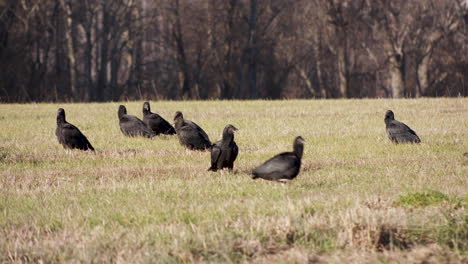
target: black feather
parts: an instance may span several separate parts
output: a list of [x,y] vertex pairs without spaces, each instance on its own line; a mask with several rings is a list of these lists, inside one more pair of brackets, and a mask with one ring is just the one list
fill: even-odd
[[156,135],[163,134],[169,135],[173,135],[177,133],[176,132],[173,126],[167,121],[158,114],[154,113],[151,112],[149,103],[145,102],[143,105],[143,121],[147,126],[149,128],[154,131]]
[[66,149],[74,149],[89,150],[94,151],[94,148],[88,140],[77,127],[67,122],[65,116],[65,110],[59,107],[57,115],[57,125],[55,133],[59,143]]
[[273,180],[277,181],[286,180],[291,180],[295,178],[298,174],[300,170],[301,165],[301,161],[303,153],[304,144],[304,140],[299,135],[294,141],[293,148],[293,152],[287,152],[281,153],[273,157],[252,171],[253,179],[260,178],[267,180]]
[[126,136],[132,137],[137,136],[141,136],[149,138],[156,136],[156,133],[149,129],[143,121],[136,117],[131,115],[128,115],[125,106],[121,105],[120,104],[118,112],[119,124],[122,133]]
[[216,171],[225,168],[232,170],[239,151],[236,143],[234,140],[234,133],[238,129],[231,125],[227,125],[223,131],[222,139],[218,141],[212,146],[211,151],[211,167],[207,170]]
[[421,141],[416,132],[409,127],[405,124],[394,119],[394,113],[390,110],[388,110],[385,115],[386,132],[390,140],[395,143],[420,143]]
[[175,124],[175,128],[180,144],[184,146],[189,149],[196,150],[203,150],[210,149],[212,144],[208,136],[204,130],[195,123],[189,120],[184,120],[182,112],[177,112],[174,118]]

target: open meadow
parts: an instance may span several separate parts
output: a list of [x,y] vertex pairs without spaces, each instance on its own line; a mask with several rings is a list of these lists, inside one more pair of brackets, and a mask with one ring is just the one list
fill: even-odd
[[[120,104],[126,105],[129,114],[142,117],[142,102],[71,104],[0,104],[0,262],[144,263],[148,262],[169,263],[211,262],[232,263],[246,262],[263,263],[410,263],[426,261],[430,263],[468,263],[468,157],[463,155],[468,149],[468,98],[404,99],[246,101],[151,101],[152,110],[172,122],[175,111],[182,110],[186,119],[196,122],[205,130],[213,142],[220,139],[224,126],[231,123],[238,128],[235,139],[240,150],[233,172],[206,172],[210,165],[209,152],[187,151],[179,143],[176,136],[161,136],[153,139],[124,137],[119,129],[117,110]],[[293,139],[300,134],[306,141],[301,171],[297,178],[288,184],[251,179],[250,171],[274,154],[292,150]],[[67,121],[77,126],[88,138],[97,152],[65,151],[55,138],[56,114],[59,107],[66,109]],[[417,132],[422,141],[419,145],[395,145],[390,142],[385,134],[384,113],[392,108],[396,119],[405,123]]]

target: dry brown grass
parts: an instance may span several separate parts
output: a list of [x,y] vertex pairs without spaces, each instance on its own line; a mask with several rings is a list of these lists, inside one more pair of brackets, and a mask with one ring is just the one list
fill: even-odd
[[[231,123],[240,129],[236,137],[241,152],[233,172],[210,173],[206,171],[209,166],[209,154],[205,152],[191,152],[182,148],[175,137],[166,136],[152,140],[141,138],[125,138],[119,130],[116,111],[119,103],[93,104],[60,104],[0,105],[0,262],[12,263],[35,262],[94,262],[139,263],[143,262],[186,263],[198,262],[309,263],[468,263],[467,254],[468,235],[467,192],[468,158],[463,155],[468,149],[468,99],[449,99],[395,100],[368,100],[156,102],[151,107],[169,120],[178,109],[205,129],[213,141],[219,139],[225,124]],[[301,174],[289,184],[250,180],[249,171],[274,154],[291,149],[292,140],[299,134],[307,140]],[[54,137],[55,114],[58,107],[66,108],[68,121],[79,127],[88,137],[96,149],[96,153],[63,150]],[[397,119],[409,124],[420,136],[423,142],[419,145],[393,145],[386,139],[383,116],[387,109],[393,109]],[[130,114],[141,115],[141,102],[125,103]]]

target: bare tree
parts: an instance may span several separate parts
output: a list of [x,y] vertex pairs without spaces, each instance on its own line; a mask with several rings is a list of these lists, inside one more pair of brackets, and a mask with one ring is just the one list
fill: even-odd
[[[429,75],[429,70],[434,50],[440,41],[445,37],[455,32],[463,22],[462,17],[458,9],[463,8],[459,2],[457,5],[456,1],[450,2],[431,0],[422,3],[420,7],[421,13],[422,15],[417,29],[412,32],[412,39],[414,39],[413,47],[418,50],[417,67],[417,73],[418,87],[415,94],[418,97],[426,95],[428,89],[433,82],[441,79],[440,76],[433,76],[432,81]],[[445,74],[443,71],[441,75]]]
[[231,0],[223,1],[211,0],[175,1],[157,0],[117,0],[113,1],[69,0],[2,0],[0,7],[0,101],[105,101],[109,100],[167,98],[175,99],[236,98],[351,97],[453,96],[466,94],[468,56],[466,51],[468,14],[466,3],[461,0],[427,0],[415,1],[393,0]]

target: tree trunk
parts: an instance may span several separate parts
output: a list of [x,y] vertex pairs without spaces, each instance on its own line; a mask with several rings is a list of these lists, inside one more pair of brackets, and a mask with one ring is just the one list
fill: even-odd
[[320,91],[320,95],[322,98],[326,98],[327,96],[326,90],[323,81],[322,64],[321,55],[322,37],[322,33],[320,30],[316,30],[314,37],[315,45],[313,45],[314,52],[315,56],[315,63],[317,75],[318,85],[318,90]]
[[385,4],[385,18],[382,25],[385,33],[384,42],[384,49],[388,58],[388,64],[390,76],[390,84],[393,98],[399,98],[404,96],[405,88],[405,56],[404,47],[407,42],[407,37],[410,31],[409,27],[404,25],[398,13],[393,10],[389,2]]
[[403,44],[405,40],[406,32],[402,33],[403,37],[400,39],[393,40],[389,25],[385,25],[386,27],[386,33],[387,35],[384,44],[384,48],[388,56],[388,64],[390,76],[390,85],[392,93],[392,98],[400,98],[404,95],[405,85],[405,56]]
[[95,99],[92,72],[92,67],[93,51],[91,22],[89,21],[88,20],[88,25],[86,25],[86,34],[85,32],[86,38],[85,48],[84,55],[85,53],[84,64],[84,70],[86,87],[87,91],[87,95],[85,97],[90,101],[96,100]]
[[348,96],[348,63],[346,47],[345,42],[338,45],[337,50],[338,70],[339,82],[339,86],[340,94],[342,98],[347,98]]
[[136,25],[137,32],[136,33],[136,47],[135,62],[136,82],[136,86],[138,94],[137,93],[139,100],[143,99],[144,91],[142,91],[144,82],[144,74],[145,68],[144,64],[145,48],[144,43],[147,39],[145,30],[143,30],[145,22],[145,16],[146,0],[144,0],[141,5],[137,5],[135,12],[134,10],[134,15],[137,20]]
[[105,98],[108,88],[108,77],[107,79],[108,71],[108,66],[109,44],[110,40],[109,39],[109,26],[113,26],[108,23],[109,19],[109,15],[106,9],[105,2],[102,6],[102,18],[101,33],[102,37],[100,51],[100,61],[99,65],[100,65],[98,73],[98,78],[96,90],[97,90],[96,97],[97,101],[104,101],[108,98]]
[[[429,73],[429,68],[434,48],[437,44],[444,36],[441,31],[437,30],[429,35],[426,48],[423,51],[422,59],[420,61],[417,66],[417,73],[418,87],[416,90],[416,97],[425,96],[430,85],[429,76],[428,71]],[[450,25],[447,30],[449,31],[453,29]],[[451,26],[457,27],[456,22]]]
[[192,98],[191,91],[191,82],[189,70],[189,66],[187,60],[185,49],[185,45],[182,33],[182,27],[179,0],[176,0],[175,17],[176,21],[174,22],[176,23],[173,34],[176,42],[178,58],[179,65],[181,68],[181,74],[184,75],[178,78],[182,80],[181,85],[182,85],[182,89],[181,93],[183,98]]
[[64,72],[64,67],[67,63],[63,48],[64,31],[63,18],[60,14],[60,3],[57,1],[54,9],[55,35],[55,96],[54,100],[58,101],[68,99],[69,91],[67,88],[69,87],[66,80],[66,72]]
[[295,69],[300,78],[304,81],[305,84],[307,89],[314,98],[316,94],[312,84],[312,82],[308,76],[307,75],[305,71],[302,67],[296,66]]
[[110,74],[110,90],[111,94],[110,98],[113,100],[119,100],[120,94],[121,96],[121,91],[118,83],[118,79],[121,61],[121,57],[119,53],[118,55],[117,52],[113,52],[113,56],[111,59],[110,67],[111,65]]
[[98,72],[97,90],[96,97],[97,101],[101,101],[101,102],[106,100],[106,97],[105,99],[108,83],[107,77],[108,69],[108,45],[107,41],[103,40],[101,48],[100,65],[99,74]]
[[248,75],[249,99],[257,99],[256,74],[257,69],[256,68],[257,64],[256,59],[256,51],[257,47],[256,46],[257,36],[256,32],[257,16],[257,8],[258,4],[257,0],[250,0],[250,7],[249,28],[248,53],[249,60],[248,69]]
[[233,92],[234,96],[238,98],[245,99],[249,97],[245,94],[245,89],[243,89],[245,86],[245,71],[244,67],[246,63],[245,60],[246,54],[245,50],[240,53],[241,58],[240,59],[239,68],[237,71],[237,90]]
[[134,62],[135,78],[135,83],[134,83],[136,90],[134,94],[136,94],[141,100],[143,96],[142,92],[143,76],[143,41],[141,37],[142,36],[137,36],[137,40],[135,46]]
[[430,59],[430,55],[428,53],[417,66],[418,88],[417,90],[416,88],[416,97],[420,97],[426,95],[429,87],[429,75],[428,75]]
[[63,12],[64,18],[62,19],[66,22],[66,26],[64,29],[64,35],[66,46],[66,51],[68,63],[68,67],[69,85],[71,93],[72,99],[73,100],[77,99],[76,83],[75,64],[76,64],[74,48],[72,34],[73,27],[72,18],[72,14],[70,6],[65,3],[65,0],[59,0]]
[[404,60],[404,56],[403,52],[400,54],[395,54],[390,57],[389,62],[390,71],[391,79],[391,86],[392,94],[393,98],[401,98],[403,95],[405,87],[405,79]]
[[233,31],[235,28],[235,15],[237,7],[238,2],[235,0],[231,0],[227,9],[227,28],[225,34],[225,38],[223,41],[223,54],[222,61],[219,62],[220,68],[219,66],[220,74],[223,79],[219,86],[222,87],[220,94],[222,99],[231,99],[236,97],[235,86],[236,81],[235,72],[236,72],[233,66],[233,59],[235,58],[233,55],[234,51],[233,42],[234,44]]
[[340,97],[347,98],[349,93],[348,89],[349,83],[349,70],[348,49],[347,28],[349,22],[345,16],[345,10],[348,3],[341,1],[337,2],[330,0],[327,1],[328,7],[327,12],[329,25],[331,25],[334,31],[335,37],[334,44],[334,48],[336,52],[337,59],[338,77],[338,85],[339,89]]

